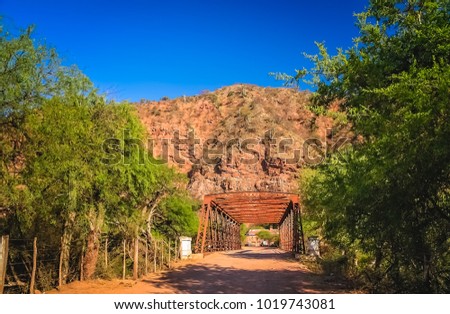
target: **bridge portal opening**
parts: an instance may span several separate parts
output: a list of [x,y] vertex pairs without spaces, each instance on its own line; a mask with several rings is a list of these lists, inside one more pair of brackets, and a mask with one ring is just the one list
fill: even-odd
[[301,216],[298,195],[290,193],[268,192],[231,192],[227,193],[205,195],[200,214],[200,220],[195,247],[195,251],[199,253],[219,251],[236,250],[241,248],[240,227],[241,223],[264,224],[278,224],[280,236],[280,248],[286,251],[291,251],[294,253],[305,253],[305,248]]

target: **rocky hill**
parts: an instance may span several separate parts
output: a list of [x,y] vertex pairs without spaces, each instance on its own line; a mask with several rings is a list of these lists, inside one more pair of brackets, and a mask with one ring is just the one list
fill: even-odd
[[206,194],[233,191],[274,191],[293,192],[297,191],[298,170],[307,163],[316,163],[320,161],[326,145],[346,132],[345,119],[337,112],[333,115],[317,116],[308,109],[309,93],[286,88],[265,88],[252,85],[239,85],[226,86],[213,92],[204,92],[200,95],[155,101],[142,101],[136,105],[140,117],[147,129],[152,142],[153,156],[161,158],[188,175],[190,181],[188,187],[193,195],[199,198]]

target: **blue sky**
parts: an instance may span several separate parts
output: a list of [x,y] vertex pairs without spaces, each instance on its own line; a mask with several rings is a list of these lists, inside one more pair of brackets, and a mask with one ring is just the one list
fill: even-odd
[[280,86],[281,83],[268,76],[269,72],[291,72],[308,64],[301,52],[316,53],[314,41],[324,42],[333,53],[337,47],[347,48],[358,34],[353,13],[364,11],[367,2],[359,0],[325,1],[279,0],[238,1],[232,0],[210,1],[130,0],[125,1],[107,0],[79,0],[75,1],[55,0],[0,0],[0,14],[3,18],[3,23],[11,30],[19,30],[31,24],[36,26],[34,37],[57,49],[66,65],[75,64],[104,92],[112,99],[137,101],[142,98],[159,99],[163,96],[173,97],[198,94],[203,90],[212,90],[235,83],[249,83],[264,86]]

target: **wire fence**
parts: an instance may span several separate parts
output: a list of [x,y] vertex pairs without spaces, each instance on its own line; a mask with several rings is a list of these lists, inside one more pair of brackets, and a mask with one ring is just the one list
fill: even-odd
[[[16,239],[3,236],[0,243],[0,293],[34,293],[38,291],[43,292],[54,289],[62,285],[78,280],[83,280],[84,255],[86,250],[86,242],[78,239],[70,241],[69,257],[65,260],[62,256],[62,241],[57,245],[37,238],[31,239]],[[115,278],[130,279],[137,279],[147,274],[171,268],[173,263],[180,259],[180,244],[174,240],[153,239],[149,240],[140,238],[134,239],[124,239],[120,237],[107,234],[102,234],[98,240],[98,257],[93,278],[111,279]]]

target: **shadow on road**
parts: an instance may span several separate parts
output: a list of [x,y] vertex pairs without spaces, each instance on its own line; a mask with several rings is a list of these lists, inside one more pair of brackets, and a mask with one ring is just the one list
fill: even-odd
[[338,284],[331,284],[323,281],[323,276],[318,275],[305,272],[284,270],[280,271],[276,270],[272,271],[268,270],[246,270],[238,269],[216,265],[188,265],[163,274],[160,278],[143,280],[144,282],[155,286],[159,288],[166,288],[169,286],[179,291],[179,293],[189,293],[214,294],[218,293],[273,294],[316,293],[330,293],[342,291],[345,287]]
[[245,250],[233,251],[225,253],[229,257],[242,259],[255,259],[262,260],[266,259],[275,260],[293,260],[293,256],[292,253],[286,252],[279,250],[271,248],[261,248],[257,251],[253,250]]

